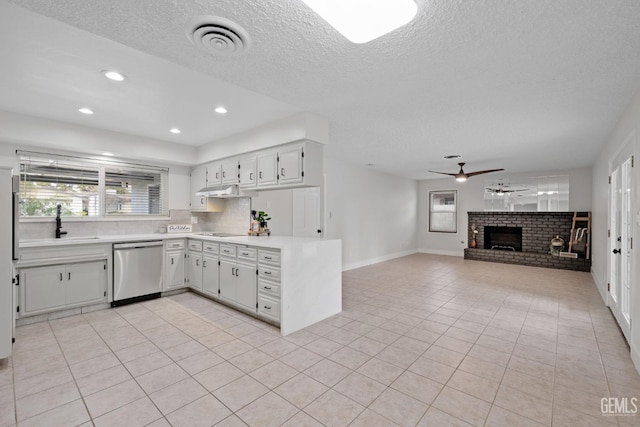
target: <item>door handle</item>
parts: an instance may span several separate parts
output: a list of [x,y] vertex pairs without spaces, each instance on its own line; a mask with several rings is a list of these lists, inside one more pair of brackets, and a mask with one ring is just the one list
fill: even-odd
[[620,254],[621,252],[621,250],[619,249],[613,249],[612,253],[613,252],[615,254]]

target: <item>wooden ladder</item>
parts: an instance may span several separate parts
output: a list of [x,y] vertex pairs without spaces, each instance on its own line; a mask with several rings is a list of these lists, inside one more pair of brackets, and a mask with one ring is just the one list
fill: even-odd
[[586,259],[590,259],[590,243],[591,221],[591,212],[587,212],[587,217],[579,217],[578,212],[574,212],[574,214],[572,222],[572,226],[569,244],[568,252],[572,252],[573,243],[575,239],[576,225],[577,222],[586,222],[587,224],[585,250],[585,255]]

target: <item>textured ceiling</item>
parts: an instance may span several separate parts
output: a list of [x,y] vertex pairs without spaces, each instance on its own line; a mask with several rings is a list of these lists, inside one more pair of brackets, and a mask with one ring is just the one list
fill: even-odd
[[[640,83],[640,3],[636,0],[532,0],[520,1],[476,0],[418,0],[418,15],[409,25],[364,45],[351,44],[297,0],[187,0],[179,1],[135,0],[88,1],[84,0],[17,0],[11,2],[113,41],[278,100],[296,109],[313,112],[330,119],[330,155],[362,164],[373,163],[376,169],[413,178],[436,178],[427,169],[456,172],[455,161],[441,159],[446,154],[461,154],[469,171],[500,167],[512,172],[590,166]],[[252,46],[244,55],[219,58],[201,51],[189,43],[184,31],[188,20],[199,15],[217,15],[238,22],[251,36]]]

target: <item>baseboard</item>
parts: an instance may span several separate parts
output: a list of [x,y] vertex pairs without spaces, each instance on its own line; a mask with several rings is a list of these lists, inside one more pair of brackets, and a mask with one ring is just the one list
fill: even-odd
[[372,258],[347,264],[343,264],[342,271],[346,271],[367,266],[370,265],[402,257],[414,254],[419,251],[416,249],[410,249],[412,250],[403,251],[385,255],[380,257]]
[[608,299],[607,292],[605,284],[601,282],[599,278],[600,277],[599,275],[592,266],[591,269],[591,275],[593,280],[596,285],[596,287],[604,303],[608,306]]
[[632,361],[639,374],[640,372],[640,350],[633,344],[631,344],[630,347],[631,350],[630,353]]
[[460,257],[464,257],[464,250],[462,251],[448,251],[429,249],[424,248],[420,248],[418,251],[419,253],[423,253],[437,255],[453,256]]

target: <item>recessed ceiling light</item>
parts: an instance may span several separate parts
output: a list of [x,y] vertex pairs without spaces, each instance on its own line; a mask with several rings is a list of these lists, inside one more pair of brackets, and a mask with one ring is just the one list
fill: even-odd
[[315,12],[349,40],[354,43],[365,43],[390,32],[408,23],[415,17],[417,10],[417,4],[412,0],[301,0]]
[[219,114],[225,114],[227,113],[227,109],[226,108],[222,106],[219,106],[215,108],[214,111]]
[[114,154],[110,152],[102,152],[104,153],[100,153],[104,156],[114,156]]
[[120,82],[125,80],[126,76],[118,72],[114,71],[106,70],[108,71],[103,71],[103,75],[110,80]]
[[366,166],[371,167],[375,165],[372,163],[367,163]]
[[86,115],[91,115],[95,113],[90,109],[86,107],[81,107],[83,108],[79,108],[78,111],[79,112]]
[[444,159],[457,159],[461,157],[461,155],[447,155],[442,158]]
[[173,129],[172,127],[169,131],[174,134],[180,134],[181,132],[181,130],[175,127]]

